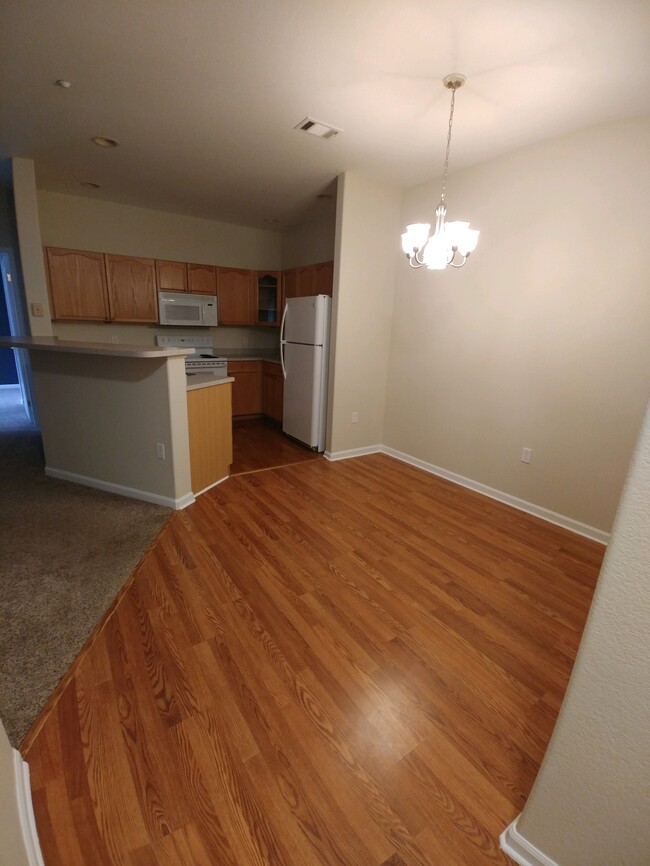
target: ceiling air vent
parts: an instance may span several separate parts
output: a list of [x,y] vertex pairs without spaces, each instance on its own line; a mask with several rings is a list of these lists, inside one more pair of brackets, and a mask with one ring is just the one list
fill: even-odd
[[294,127],[294,129],[300,130],[324,139],[329,139],[335,136],[342,131],[342,130],[312,118],[307,117]]

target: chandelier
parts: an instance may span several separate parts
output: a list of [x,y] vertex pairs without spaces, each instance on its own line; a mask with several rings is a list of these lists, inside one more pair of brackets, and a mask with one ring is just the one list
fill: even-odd
[[469,223],[459,221],[445,222],[446,213],[445,194],[456,91],[465,83],[466,77],[454,72],[443,79],[444,86],[452,91],[446,150],[443,175],[441,200],[436,210],[436,224],[434,234],[429,236],[431,224],[412,224],[407,226],[407,231],[401,235],[402,247],[412,268],[425,266],[429,269],[445,269],[450,265],[457,268],[462,267],[471,253],[477,246],[479,230],[469,228]]

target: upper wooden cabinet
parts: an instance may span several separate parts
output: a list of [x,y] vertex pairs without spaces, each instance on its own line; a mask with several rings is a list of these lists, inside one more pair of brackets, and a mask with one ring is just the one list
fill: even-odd
[[258,271],[255,275],[255,301],[254,310],[255,318],[254,323],[258,325],[271,326],[279,326],[280,322],[282,303],[282,287],[281,274],[276,271]]
[[314,266],[316,273],[316,294],[323,294],[332,296],[333,286],[333,261],[327,261],[329,262],[320,263]]
[[251,325],[253,320],[254,273],[252,270],[217,267],[217,276],[218,317],[220,325]]
[[213,265],[187,264],[189,293],[193,293],[213,295],[217,295],[217,278],[216,267]]
[[333,277],[333,262],[329,261],[321,263],[297,267],[283,271],[284,299],[311,296],[319,294],[332,295]]
[[105,258],[110,309],[112,321],[135,322],[158,322],[158,314],[155,260],[149,259],[106,254]]
[[47,247],[46,256],[53,319],[78,319],[104,321],[109,321],[110,317],[104,257],[102,253],[53,248]]
[[296,282],[297,280],[297,297],[303,297],[312,296],[317,294],[316,287],[317,283],[316,278],[316,272],[314,264],[309,266],[299,267],[297,269]]
[[297,268],[293,268],[283,271],[283,290],[284,300],[298,296],[297,272]]
[[178,292],[187,292],[187,265],[183,262],[156,260],[157,289],[161,291]]

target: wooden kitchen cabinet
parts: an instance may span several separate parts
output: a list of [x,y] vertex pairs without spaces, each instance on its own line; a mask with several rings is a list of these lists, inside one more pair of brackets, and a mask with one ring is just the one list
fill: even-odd
[[228,375],[234,377],[232,393],[232,413],[233,417],[262,414],[261,366],[259,361],[232,361],[228,360]]
[[282,312],[282,287],[281,274],[276,271],[257,271],[255,275],[255,324],[274,327],[279,326]]
[[213,265],[188,264],[188,285],[190,293],[200,294],[217,295],[217,280],[216,267]]
[[284,380],[281,365],[278,363],[263,361],[261,365],[262,369],[262,413],[272,419],[281,423],[283,419],[283,398]]
[[285,301],[290,298],[298,297],[297,268],[293,268],[283,271],[282,275],[283,279],[283,295]]
[[310,265],[303,267],[298,267],[296,276],[297,288],[297,297],[304,297],[317,295],[316,288],[317,283],[316,278],[316,270],[314,265]]
[[46,247],[46,259],[53,319],[109,321],[110,315],[105,265],[103,253]]
[[218,319],[220,325],[250,325],[254,323],[253,314],[254,274],[253,270],[217,267],[217,276]]
[[322,294],[332,296],[333,288],[333,262],[331,261],[320,263],[315,265],[316,279],[316,294]]
[[109,302],[112,321],[131,322],[158,322],[158,314],[155,260],[142,258],[105,254]]
[[319,294],[332,295],[333,279],[333,261],[319,263],[283,270],[284,299],[295,297],[305,297]]
[[187,292],[188,288],[187,273],[187,266],[184,262],[156,260],[156,265],[157,287],[159,291],[174,292]]
[[231,382],[218,385],[195,389],[187,392],[191,481],[193,493],[197,494],[228,476],[233,457],[231,411]]

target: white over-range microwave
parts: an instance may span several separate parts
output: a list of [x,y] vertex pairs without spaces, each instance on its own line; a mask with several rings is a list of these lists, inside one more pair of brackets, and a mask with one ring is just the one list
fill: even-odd
[[217,296],[166,292],[159,292],[158,296],[159,302],[159,321],[160,325],[187,326],[217,326]]

